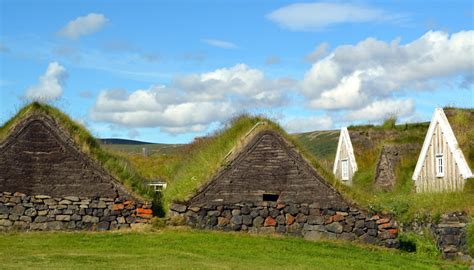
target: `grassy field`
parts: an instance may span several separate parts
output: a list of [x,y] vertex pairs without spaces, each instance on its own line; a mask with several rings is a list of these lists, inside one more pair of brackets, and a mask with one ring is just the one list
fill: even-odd
[[438,257],[427,254],[418,254],[338,242],[311,242],[301,239],[266,236],[254,236],[246,234],[169,229],[157,232],[144,232],[140,233],[126,232],[88,233],[82,232],[32,233],[18,233],[0,234],[0,269],[82,269],[86,268],[103,269],[137,269],[141,268],[180,269],[351,269],[468,269],[467,265],[442,260]]

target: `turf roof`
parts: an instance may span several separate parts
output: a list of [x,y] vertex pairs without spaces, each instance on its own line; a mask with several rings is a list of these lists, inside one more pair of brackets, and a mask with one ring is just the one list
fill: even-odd
[[136,196],[143,199],[151,200],[153,195],[152,191],[145,186],[143,177],[138,174],[130,165],[128,161],[110,153],[101,148],[97,140],[81,125],[74,121],[61,111],[47,104],[34,102],[25,106],[18,111],[15,116],[0,127],[0,141],[4,141],[16,124],[33,114],[40,113],[50,116],[58,125],[64,131],[68,133],[81,151],[90,157],[101,165]]
[[278,124],[264,117],[255,117],[244,115],[232,120],[228,125],[211,136],[196,140],[191,144],[182,150],[182,154],[179,167],[175,170],[173,175],[168,180],[168,187],[164,193],[164,206],[168,205],[173,201],[186,201],[196,194],[199,188],[210,181],[215,174],[221,169],[226,166],[227,162],[231,160],[233,156],[238,154],[241,149],[251,140],[252,136],[263,130],[272,130],[277,132],[285,139],[295,146],[297,150],[321,175],[327,181],[350,199],[350,194],[346,192],[348,188],[341,185],[329,172],[325,170],[309,152],[302,147],[300,143],[291,136],[286,133]]

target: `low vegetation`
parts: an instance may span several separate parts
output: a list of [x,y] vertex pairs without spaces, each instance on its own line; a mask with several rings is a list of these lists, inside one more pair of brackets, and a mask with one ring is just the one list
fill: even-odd
[[468,269],[467,265],[441,259],[428,253],[410,253],[376,247],[337,242],[312,242],[297,238],[261,236],[256,236],[245,234],[171,229],[157,232],[118,232],[96,233],[74,232],[0,234],[0,254],[1,268],[42,269],[82,269],[86,268],[103,269],[143,268],[184,269],[349,269]]
[[474,223],[471,221],[467,228],[468,242],[468,250],[471,256],[474,256]]

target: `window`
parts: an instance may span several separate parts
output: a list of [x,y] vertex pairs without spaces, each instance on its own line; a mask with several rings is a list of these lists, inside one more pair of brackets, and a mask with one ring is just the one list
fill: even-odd
[[443,177],[444,175],[444,165],[443,154],[437,154],[436,157],[436,176],[439,177]]
[[342,180],[349,180],[349,166],[348,161],[349,160],[345,159],[341,161],[342,171]]
[[279,197],[279,195],[275,194],[263,194],[263,201],[277,201]]

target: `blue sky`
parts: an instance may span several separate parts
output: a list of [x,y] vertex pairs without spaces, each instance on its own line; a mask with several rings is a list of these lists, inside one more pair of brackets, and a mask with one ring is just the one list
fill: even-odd
[[428,121],[435,107],[450,105],[474,108],[474,4],[470,1],[352,1],[298,2],[278,1],[10,1],[0,0],[0,124],[6,121],[22,106],[32,100],[41,100],[55,105],[83,124],[97,137],[117,137],[167,143],[186,142],[211,132],[241,112],[262,113],[278,121],[290,132],[330,129],[357,123],[378,123],[389,116],[397,115],[400,122]]

